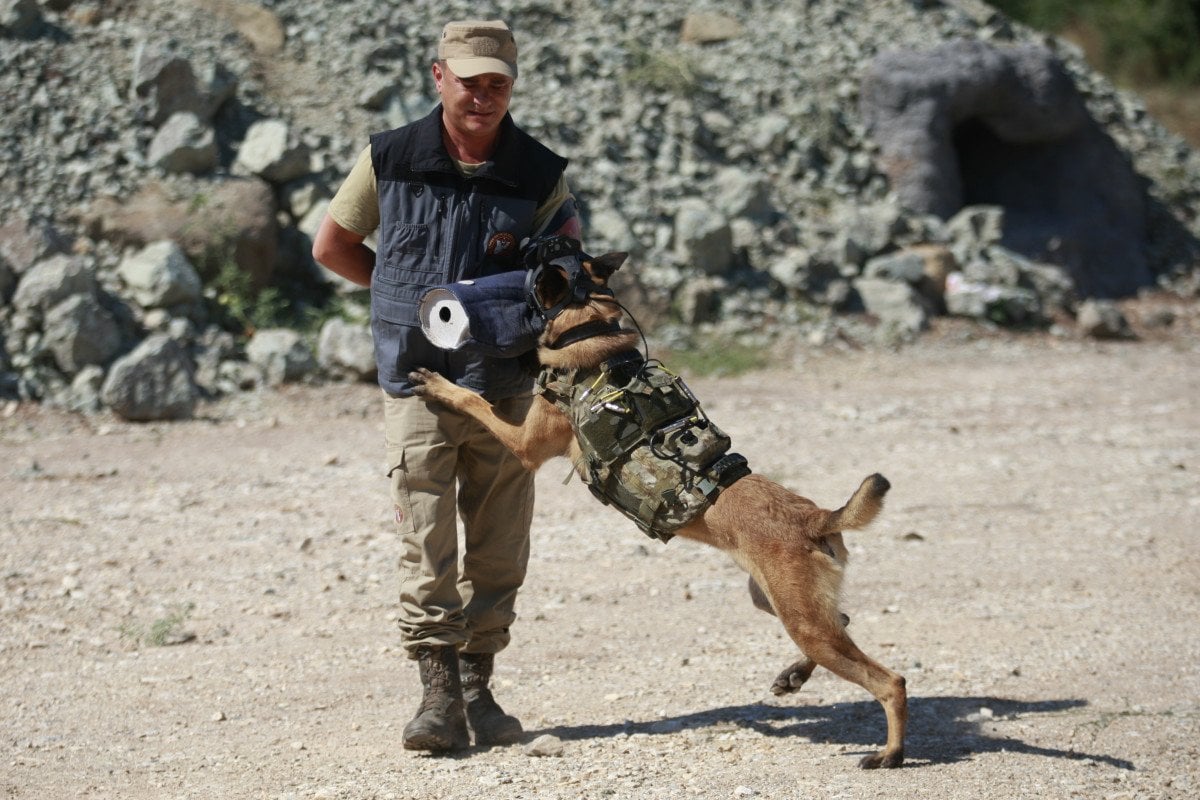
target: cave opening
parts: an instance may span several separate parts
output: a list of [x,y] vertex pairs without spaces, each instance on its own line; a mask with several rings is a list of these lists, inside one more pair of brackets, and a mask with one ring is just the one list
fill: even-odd
[[1063,143],[1041,142],[1023,143],[1003,140],[983,119],[976,117],[962,122],[954,130],[952,140],[957,159],[962,205],[994,205],[1003,207],[1008,215],[1034,220],[1051,220],[1061,214],[1060,191],[1064,184],[1062,172]]

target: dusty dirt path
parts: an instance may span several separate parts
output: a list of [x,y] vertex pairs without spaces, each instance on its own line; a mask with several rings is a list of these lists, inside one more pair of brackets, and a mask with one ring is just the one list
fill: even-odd
[[849,535],[853,561],[844,601],[857,642],[910,680],[911,720],[906,769],[864,774],[854,764],[884,739],[883,712],[863,691],[820,671],[799,696],[776,700],[766,688],[795,652],[775,621],[750,607],[741,573],[719,554],[678,540],[661,546],[591,499],[560,460],[540,474],[533,560],[512,647],[498,661],[498,695],[535,736],[555,736],[559,755],[537,757],[520,744],[438,759],[402,751],[399,732],[419,698],[415,670],[401,658],[394,626],[394,560],[375,389],[343,385],[250,395],[206,409],[207,418],[180,424],[133,426],[108,419],[84,420],[30,407],[11,408],[0,424],[0,796],[12,798],[923,798],[1187,798],[1199,796],[1200,619],[1200,351],[1194,343],[1090,344],[1039,340],[911,347],[899,353],[807,355],[771,373],[690,382],[756,469],[828,505],[840,504],[866,473],[879,469],[895,484],[884,516],[871,530]]

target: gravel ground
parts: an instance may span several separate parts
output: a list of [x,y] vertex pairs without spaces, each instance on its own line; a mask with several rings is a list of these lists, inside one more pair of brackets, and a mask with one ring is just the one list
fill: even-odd
[[864,475],[879,469],[895,484],[885,514],[870,530],[847,535],[853,557],[843,603],[860,646],[909,679],[911,716],[905,769],[863,773],[856,761],[884,741],[883,711],[863,690],[820,671],[795,697],[773,698],[767,687],[796,652],[775,620],[752,609],[741,573],[721,554],[678,540],[662,546],[592,499],[559,459],[540,475],[532,563],[512,646],[497,662],[497,694],[529,731],[524,743],[441,758],[405,752],[399,734],[420,697],[416,671],[403,657],[394,623],[396,540],[390,529],[377,389],[359,384],[298,388],[233,398],[182,424],[130,425],[109,417],[79,418],[24,404],[0,410],[0,703],[0,796],[11,798],[941,798],[1185,798],[1198,796],[1200,552],[1197,548],[1200,351],[1195,339],[1102,344],[1037,338],[951,341],[933,336],[901,351],[796,352],[767,373],[689,381],[755,468],[830,507],[842,503]]

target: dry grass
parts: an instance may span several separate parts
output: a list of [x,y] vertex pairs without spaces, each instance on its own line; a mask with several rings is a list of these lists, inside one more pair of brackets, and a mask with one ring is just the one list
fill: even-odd
[[1200,88],[1177,89],[1168,87],[1149,87],[1138,90],[1146,105],[1148,112],[1168,129],[1181,136],[1194,147],[1200,147]]

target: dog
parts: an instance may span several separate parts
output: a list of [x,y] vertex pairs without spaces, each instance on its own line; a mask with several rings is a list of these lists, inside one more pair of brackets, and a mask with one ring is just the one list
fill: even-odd
[[[776,695],[798,691],[818,665],[867,690],[883,707],[888,725],[884,748],[861,759],[861,768],[896,768],[903,763],[907,705],[906,679],[862,653],[845,631],[849,619],[838,610],[839,593],[848,555],[841,532],[864,527],[878,515],[890,483],[878,473],[867,477],[844,506],[831,512],[759,475],[750,473],[737,478],[715,495],[715,501],[672,533],[723,550],[748,573],[753,606],[776,616],[804,655],[777,676],[771,688]],[[609,278],[626,261],[626,253],[610,253],[593,258],[580,255],[575,276],[563,269],[540,269],[530,282],[530,301],[540,309],[556,309],[538,337],[537,358],[543,369],[568,370],[594,368],[614,358],[638,350],[639,332],[619,327],[624,312],[608,287]],[[552,402],[538,394],[524,419],[511,420],[498,415],[486,399],[432,371],[420,368],[409,375],[418,396],[441,403],[478,420],[532,471],[553,457],[566,456],[580,468],[582,450],[570,418]]]

